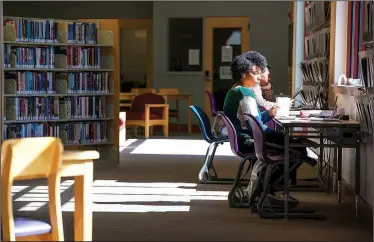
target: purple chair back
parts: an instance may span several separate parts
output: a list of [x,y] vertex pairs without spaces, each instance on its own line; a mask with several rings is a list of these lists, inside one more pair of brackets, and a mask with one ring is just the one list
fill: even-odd
[[249,155],[250,154],[244,154],[239,151],[238,140],[237,134],[235,129],[232,123],[226,115],[221,111],[219,112],[218,112],[221,116],[224,122],[227,129],[228,136],[232,152],[242,158],[243,158]]
[[263,162],[268,163],[273,163],[273,162],[267,155],[266,146],[266,142],[264,132],[261,127],[260,125],[254,116],[250,114],[244,114],[249,117],[249,121],[252,131],[254,142],[255,152],[258,159]]
[[[272,119],[265,124],[270,128],[275,130],[275,121]],[[261,112],[265,111],[266,109],[264,107],[260,106],[259,107]]]
[[[165,104],[165,99],[161,96],[156,94],[150,93],[146,93],[148,94],[143,94],[136,96],[133,100],[131,107],[131,112],[145,112],[145,105],[148,104]],[[153,113],[161,117],[163,116],[163,108],[151,108],[151,113]]]
[[211,107],[211,109],[213,116],[216,116],[218,113],[216,107],[216,102],[214,97],[212,93],[208,91],[206,91],[207,96],[208,95]]

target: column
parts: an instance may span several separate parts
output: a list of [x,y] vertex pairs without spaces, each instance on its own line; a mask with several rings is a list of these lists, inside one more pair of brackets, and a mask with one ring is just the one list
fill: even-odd
[[303,84],[302,75],[299,65],[304,58],[304,5],[304,1],[294,1],[293,20],[293,47],[292,80],[293,85],[292,89],[292,93],[296,93]]

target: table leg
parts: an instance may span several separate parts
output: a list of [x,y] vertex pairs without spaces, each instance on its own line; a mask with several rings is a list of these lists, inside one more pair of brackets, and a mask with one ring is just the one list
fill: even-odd
[[332,183],[333,181],[332,188],[333,194],[336,194],[337,175],[337,164],[338,156],[337,158],[338,154],[338,148],[336,147],[332,148],[334,149],[333,168],[333,174]]
[[287,220],[288,218],[288,208],[289,188],[289,130],[290,132],[289,127],[285,127],[284,146],[284,152],[285,156],[284,161],[284,219]]
[[75,241],[92,241],[92,198],[93,176],[93,162],[85,162],[85,168],[84,176],[76,176],[75,179],[74,191],[75,199],[74,226],[74,237]]
[[188,97],[187,102],[187,107],[188,112],[187,113],[188,129],[188,134],[191,135],[192,135],[192,119],[191,112],[188,108],[188,107],[192,105],[192,101],[191,97]]
[[[356,222],[358,222],[359,214],[359,205],[360,187],[360,152],[361,144],[359,139],[357,139],[356,146],[355,168],[355,210]],[[359,131],[357,131],[358,138],[361,135]]]
[[338,199],[338,203],[341,203],[342,199],[342,188],[341,184],[342,178],[342,146],[341,139],[339,139],[338,150],[338,154],[337,171],[337,179]]

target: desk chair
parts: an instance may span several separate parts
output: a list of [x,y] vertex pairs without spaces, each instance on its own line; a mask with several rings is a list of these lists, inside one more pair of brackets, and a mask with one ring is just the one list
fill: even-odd
[[216,101],[212,93],[208,91],[204,92],[206,93],[209,99],[210,104],[211,108],[212,115],[214,118],[213,124],[211,129],[214,136],[218,136],[216,134],[216,129],[215,131],[217,119],[219,116],[218,112],[216,108]]
[[[61,202],[60,185],[61,179],[59,171],[62,161],[62,157],[63,147],[60,139],[49,137],[40,137],[36,138],[29,138],[6,140],[3,142],[2,149],[1,165],[2,179],[1,201],[2,211],[2,233],[4,241],[14,241],[18,240],[29,241],[39,240],[40,241],[63,241],[64,237],[61,207]],[[12,188],[14,179],[21,180],[40,179],[46,177],[48,184],[49,206],[49,223],[42,221],[26,218],[14,217],[13,213],[12,196]]]
[[214,137],[211,131],[211,126],[209,118],[203,110],[197,106],[189,106],[189,108],[195,115],[198,120],[203,139],[210,144],[207,150],[204,163],[199,173],[199,182],[205,184],[232,184],[235,179],[229,178],[219,178],[215,169],[213,162],[216,150],[219,145],[224,143],[228,141],[228,137]]
[[[248,198],[245,194],[244,189],[249,185],[249,179],[246,179],[246,176],[254,164],[257,160],[255,153],[244,154],[239,151],[237,134],[235,129],[228,117],[222,112],[219,112],[227,129],[228,137],[230,144],[231,149],[233,153],[242,158],[238,168],[234,183],[228,195],[228,200],[230,208],[249,208],[249,202]],[[245,170],[246,164],[248,161],[248,166]],[[243,175],[243,170],[247,171]]]
[[[284,218],[284,213],[277,208],[273,208],[272,204],[267,199],[270,192],[270,186],[276,187],[277,184],[284,179],[283,175],[278,179],[274,183],[270,184],[272,175],[277,167],[284,164],[284,152],[272,153],[268,152],[268,147],[272,144],[267,143],[265,138],[264,133],[260,125],[254,116],[249,114],[245,114],[249,117],[249,123],[250,123],[253,135],[255,152],[258,159],[262,162],[267,164],[263,181],[263,186],[261,195],[259,200],[257,204],[257,209],[259,214],[261,218]],[[302,163],[306,163],[312,166],[316,166],[317,161],[307,156],[294,152],[290,152],[289,158],[290,170],[291,171],[297,167]],[[297,212],[290,209],[288,217],[293,218],[325,219],[325,215],[319,215],[313,214],[312,215],[313,211],[299,211]],[[267,209],[265,206],[265,202],[269,203],[268,204]]]

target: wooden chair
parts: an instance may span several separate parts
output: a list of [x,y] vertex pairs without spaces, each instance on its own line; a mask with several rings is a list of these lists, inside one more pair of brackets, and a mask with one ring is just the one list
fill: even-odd
[[[179,110],[179,100],[177,99],[175,100],[176,108],[174,109],[170,109],[169,112],[169,116],[173,118],[176,118],[177,124],[177,129],[179,134],[180,132],[180,127]],[[159,91],[159,93],[167,95],[172,95],[179,94],[180,92],[178,88],[160,88]]]
[[[61,166],[63,147],[60,139],[51,137],[39,137],[35,138],[14,139],[4,141],[2,147],[1,166],[2,178],[1,183],[2,229],[4,241],[64,241],[63,223],[61,208],[61,203],[60,186],[61,178],[59,172]],[[14,180],[40,179],[45,177],[48,183],[49,197],[49,207],[50,223],[26,218],[14,218],[12,200],[12,186]]]
[[156,89],[150,88],[132,88],[131,91],[133,93],[137,93],[138,95],[152,93],[156,93]]
[[142,126],[145,130],[144,134],[145,138],[149,138],[150,127],[155,126],[163,126],[163,133],[164,137],[168,137],[169,111],[169,105],[165,101],[164,97],[153,93],[149,93],[147,94],[143,94],[135,97],[132,103],[130,112],[126,112],[126,125],[131,126]]

